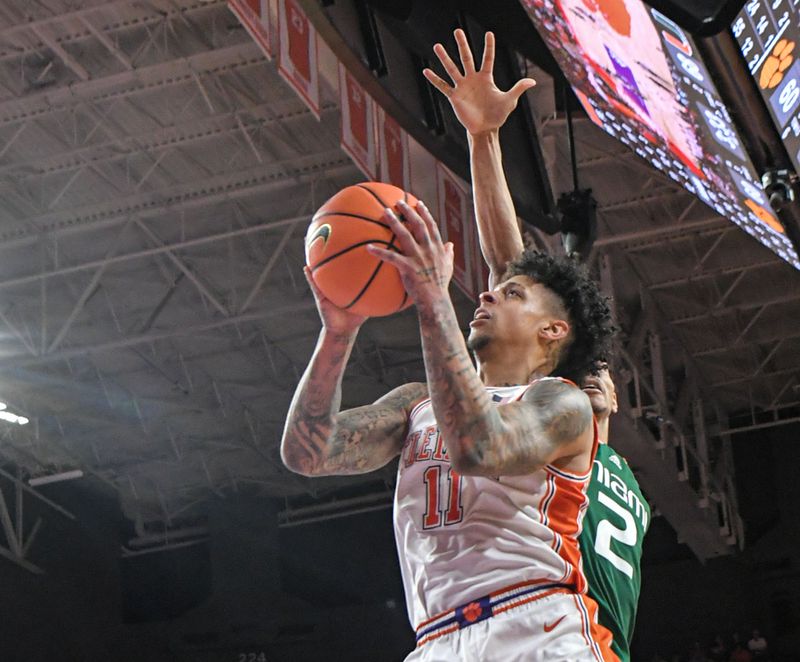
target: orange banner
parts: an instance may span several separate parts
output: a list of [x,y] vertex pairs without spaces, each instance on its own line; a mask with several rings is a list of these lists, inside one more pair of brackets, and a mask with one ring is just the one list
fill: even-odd
[[338,69],[341,115],[341,147],[353,160],[369,180],[378,180],[378,169],[375,119],[376,121],[375,103],[358,82],[340,62]]
[[269,8],[270,0],[229,0],[228,5],[231,10],[237,17],[250,35],[259,46],[268,59],[272,59],[274,52],[273,45],[274,41],[273,36]]
[[378,107],[377,114],[380,173],[381,180],[399,187],[406,191],[410,191],[411,181],[409,145],[408,135],[406,131],[402,129],[395,119],[386,113],[382,108]]
[[473,243],[474,229],[471,201],[468,186],[440,163],[436,165],[439,218],[439,223],[444,241],[453,241],[455,258],[453,280],[467,296],[474,299],[476,295],[472,270],[474,255]]
[[320,114],[320,104],[318,58],[316,31],[298,3],[293,0],[278,0],[279,47],[278,67],[281,74],[303,99],[319,120]]

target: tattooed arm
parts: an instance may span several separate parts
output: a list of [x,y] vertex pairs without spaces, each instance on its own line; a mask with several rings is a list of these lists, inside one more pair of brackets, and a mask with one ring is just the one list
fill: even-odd
[[358,474],[373,471],[385,465],[401,451],[409,414],[414,404],[426,396],[427,390],[424,384],[408,384],[394,389],[373,404],[339,412],[342,377],[355,337],[333,336],[323,330],[313,357],[298,386],[289,411],[281,445],[281,454],[284,464],[292,471],[308,476]]
[[405,225],[392,213],[383,216],[397,236],[403,255],[375,247],[369,250],[398,268],[406,288],[418,309],[428,387],[436,419],[454,469],[465,475],[504,475],[527,474],[549,463],[572,469],[571,461],[585,471],[593,439],[592,409],[586,394],[571,384],[557,380],[541,380],[533,384],[519,402],[496,407],[491,401],[471,361],[447,288],[452,272],[452,247],[442,243],[436,224],[423,204],[415,211],[401,202]]
[[322,295],[306,270],[306,276],[318,306],[323,324],[323,329],[311,360],[298,385],[290,407],[281,443],[281,456],[285,465],[294,472],[309,476],[365,473],[382,467],[401,451],[409,412],[416,402],[426,397],[427,390],[424,384],[409,384],[395,389],[373,404],[339,413],[342,379],[358,330],[364,319],[337,308]]
[[579,471],[586,470],[594,436],[591,405],[586,394],[572,384],[555,379],[538,380],[528,388],[520,401],[498,406],[493,404],[471,362],[450,298],[442,300],[420,312],[420,324],[427,379],[433,409],[453,467],[460,475],[525,475],[553,463],[565,468],[574,458]]

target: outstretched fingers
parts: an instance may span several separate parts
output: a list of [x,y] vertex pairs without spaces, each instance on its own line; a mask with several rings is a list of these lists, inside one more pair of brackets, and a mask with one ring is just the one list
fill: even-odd
[[465,76],[476,71],[473,57],[465,32],[460,28],[454,31],[454,35]]
[[445,81],[429,68],[423,69],[423,74],[430,83],[446,97],[450,96],[454,90],[453,86],[448,85]]
[[495,55],[495,40],[493,32],[486,32],[485,39],[484,49],[480,71],[485,72],[492,73],[494,65]]
[[528,78],[524,78],[520,80],[510,89],[508,93],[514,100],[516,102],[522,94],[536,85],[535,80]]
[[461,72],[451,58],[442,44],[438,43],[434,45],[434,51],[445,70],[455,84],[463,78],[463,76]]

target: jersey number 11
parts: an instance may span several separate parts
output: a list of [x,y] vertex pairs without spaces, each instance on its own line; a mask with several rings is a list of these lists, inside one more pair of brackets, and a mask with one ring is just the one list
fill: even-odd
[[461,476],[453,471],[451,467],[447,467],[447,490],[446,501],[442,502],[441,493],[441,483],[442,465],[432,465],[425,470],[423,477],[426,488],[426,509],[423,519],[423,529],[428,529],[455,524],[461,521],[463,516],[463,509],[461,503]]

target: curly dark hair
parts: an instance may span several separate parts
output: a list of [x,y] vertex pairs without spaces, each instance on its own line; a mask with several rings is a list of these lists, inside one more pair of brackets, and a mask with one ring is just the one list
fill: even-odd
[[567,311],[572,331],[572,339],[564,352],[560,355],[558,364],[552,373],[578,382],[593,368],[597,361],[611,361],[612,345],[617,329],[613,321],[608,298],[601,294],[596,283],[590,276],[586,268],[575,260],[566,256],[555,256],[533,249],[528,249],[508,265],[505,277],[524,275],[543,285],[558,296]]

